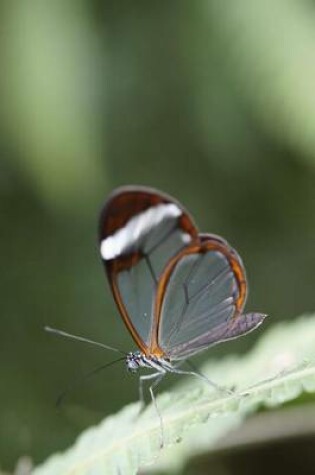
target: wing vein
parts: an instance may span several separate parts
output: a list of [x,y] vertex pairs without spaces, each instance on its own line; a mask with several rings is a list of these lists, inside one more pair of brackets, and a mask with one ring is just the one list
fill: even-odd
[[[202,298],[203,294],[207,291],[221,279],[228,276],[230,269],[228,268],[223,268],[214,277],[201,288],[195,292],[195,294],[189,297],[188,288],[187,291],[188,302],[184,301],[183,309],[179,318],[173,328],[170,332],[167,341],[168,346],[172,340],[173,336],[181,330],[185,328],[184,322],[185,322],[185,317],[189,308],[193,302],[194,304],[197,297]],[[199,319],[203,319],[207,314],[206,311],[196,318],[189,320],[186,319],[188,322],[188,327],[195,324]],[[184,294],[186,297],[185,285],[187,288],[187,282],[183,282]],[[189,272],[188,276],[189,278],[193,272]],[[198,263],[202,262],[201,258],[198,262]],[[194,267],[199,268],[197,267],[195,262]],[[211,311],[210,316],[212,312]]]

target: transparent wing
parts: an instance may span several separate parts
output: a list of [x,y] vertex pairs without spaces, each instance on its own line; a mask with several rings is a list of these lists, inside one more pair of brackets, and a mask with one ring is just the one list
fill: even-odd
[[259,313],[250,313],[248,314],[239,314],[236,318],[217,326],[208,332],[201,336],[197,337],[195,341],[191,340],[181,344],[173,348],[170,355],[174,360],[179,359],[184,359],[192,356],[197,353],[215,345],[226,341],[234,339],[247,334],[259,327],[263,322],[267,315]]
[[145,352],[149,345],[153,323],[153,305],[158,281],[167,262],[197,236],[197,231],[190,217],[180,204],[168,196],[151,189],[139,187],[124,187],[119,189],[110,197],[103,210],[100,222],[100,245],[101,255],[106,268],[112,290],[118,307],[127,326],[138,346]]
[[166,271],[166,276],[161,284],[164,288],[164,295],[159,310],[158,344],[166,355],[174,359],[179,359],[187,357],[221,341],[239,336],[248,332],[257,327],[264,317],[259,314],[241,315],[246,299],[246,279],[243,264],[238,254],[223,241],[210,235],[200,235],[201,241],[199,245],[191,245],[179,254]]

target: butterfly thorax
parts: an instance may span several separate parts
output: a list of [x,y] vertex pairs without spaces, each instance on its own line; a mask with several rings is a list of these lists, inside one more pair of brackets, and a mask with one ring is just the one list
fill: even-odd
[[126,364],[128,371],[135,373],[141,368],[148,368],[156,370],[158,372],[164,373],[172,369],[172,365],[169,359],[155,356],[156,355],[149,355],[147,356],[139,351],[134,351],[136,352],[131,352],[127,354],[126,360]]

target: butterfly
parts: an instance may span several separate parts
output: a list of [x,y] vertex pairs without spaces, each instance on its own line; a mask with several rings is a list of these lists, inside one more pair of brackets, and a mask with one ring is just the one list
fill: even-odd
[[[260,313],[243,313],[247,295],[247,281],[244,266],[238,253],[220,236],[199,232],[191,216],[179,202],[167,194],[152,188],[137,186],[124,186],[113,191],[105,204],[101,213],[99,227],[99,248],[112,293],[120,314],[138,349],[127,353],[100,343],[95,344],[123,353],[128,371],[135,372],[142,368],[149,368],[153,372],[140,376],[140,398],[143,402],[143,382],[147,380],[153,381],[149,388],[152,400],[160,417],[161,431],[163,435],[163,422],[156,403],[153,390],[166,373],[190,374],[205,380],[213,386],[218,387],[196,370],[186,371],[179,367],[190,357],[219,343],[237,338],[254,330],[262,324],[267,315]],[[92,343],[90,340],[47,327],[46,330]]]
[[183,360],[216,344],[244,335],[257,328],[263,321],[266,315],[259,313],[242,314],[247,294],[247,283],[244,266],[238,253],[222,238],[213,234],[199,233],[191,217],[182,205],[172,197],[152,188],[135,186],[117,188],[108,199],[101,214],[99,230],[100,251],[114,298],[123,320],[139,350],[128,354],[126,361],[128,369],[134,372],[141,367],[149,367],[162,374],[173,369],[172,362]]

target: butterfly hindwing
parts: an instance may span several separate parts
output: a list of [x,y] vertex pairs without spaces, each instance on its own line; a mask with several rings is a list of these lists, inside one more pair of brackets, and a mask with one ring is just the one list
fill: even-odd
[[165,273],[165,278],[160,281],[163,288],[163,297],[157,308],[159,315],[158,335],[157,337],[158,345],[171,359],[182,359],[220,342],[247,333],[258,326],[265,316],[258,314],[241,315],[245,304],[247,289],[245,271],[241,260],[237,253],[223,240],[213,235],[200,235],[199,242],[189,245],[173,259]]

